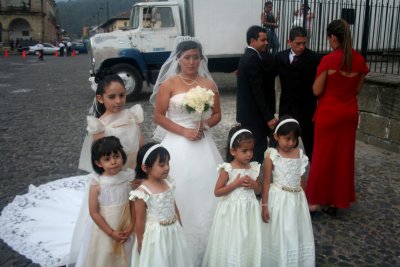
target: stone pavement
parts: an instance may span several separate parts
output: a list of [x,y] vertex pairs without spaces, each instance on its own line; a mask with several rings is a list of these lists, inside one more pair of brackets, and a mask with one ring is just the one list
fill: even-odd
[[[10,56],[7,60],[0,56],[0,211],[17,195],[26,193],[29,183],[37,185],[59,178],[81,174],[77,166],[85,129],[85,115],[94,97],[87,83],[89,58],[86,54],[75,57],[65,58],[45,57],[44,62],[39,62],[32,56],[23,59],[19,56]],[[316,248],[317,266],[400,266],[400,177],[400,159],[399,154],[386,151],[357,141],[356,156],[356,183],[357,201],[349,210],[340,210],[336,219],[323,214],[317,215],[313,220]],[[235,120],[235,77],[231,74],[214,74],[215,79],[220,88],[223,117],[221,123],[212,130],[218,147],[224,156],[227,132]],[[0,240],[0,266],[39,266],[12,250]],[[136,103],[142,104],[145,111],[145,122],[142,127],[146,141],[150,140],[154,125],[151,121],[152,107],[148,102],[149,89],[145,89],[136,102],[128,102],[128,107]]]

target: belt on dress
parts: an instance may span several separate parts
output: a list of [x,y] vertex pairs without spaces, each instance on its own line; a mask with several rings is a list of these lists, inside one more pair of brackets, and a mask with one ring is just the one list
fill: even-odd
[[170,225],[176,222],[177,221],[177,217],[176,214],[173,218],[165,220],[159,221],[159,224],[165,226]]
[[300,187],[291,187],[275,183],[273,183],[271,184],[281,189],[282,190],[289,192],[301,192],[302,190],[302,188]]

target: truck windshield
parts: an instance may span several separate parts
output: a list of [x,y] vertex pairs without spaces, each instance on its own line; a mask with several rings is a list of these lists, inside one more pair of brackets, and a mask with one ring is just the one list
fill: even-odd
[[135,7],[131,12],[130,20],[130,24],[132,29],[137,29],[139,26],[139,19],[140,11],[139,7]]

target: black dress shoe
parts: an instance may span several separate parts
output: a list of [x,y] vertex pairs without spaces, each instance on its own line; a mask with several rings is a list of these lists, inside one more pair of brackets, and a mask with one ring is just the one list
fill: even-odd
[[338,214],[337,213],[338,208],[336,207],[329,206],[329,207],[322,208],[321,211],[326,214],[330,216],[334,217]]

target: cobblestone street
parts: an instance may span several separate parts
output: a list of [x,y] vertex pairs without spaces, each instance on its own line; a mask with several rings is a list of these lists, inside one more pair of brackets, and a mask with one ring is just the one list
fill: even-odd
[[[8,58],[0,57],[0,211],[17,195],[26,193],[30,184],[39,185],[60,178],[83,174],[77,167],[86,125],[86,115],[95,96],[88,83],[90,59],[88,55],[79,55],[75,57],[62,57],[46,56],[42,63],[34,55],[23,58],[19,55],[12,55]],[[400,155],[357,141],[356,156],[356,185],[357,201],[349,210],[340,210],[336,219],[323,214],[318,214],[313,219],[317,262],[317,266],[400,266]],[[235,75],[217,73],[214,77],[220,89],[223,117],[221,123],[212,130],[219,149],[223,155],[228,130],[235,121]],[[145,121],[142,126],[146,141],[150,141],[154,125],[151,120],[153,109],[148,100],[151,91],[146,87],[135,102],[128,102],[127,108],[136,103],[142,104],[145,112]],[[0,266],[39,266],[15,252],[0,240]]]

